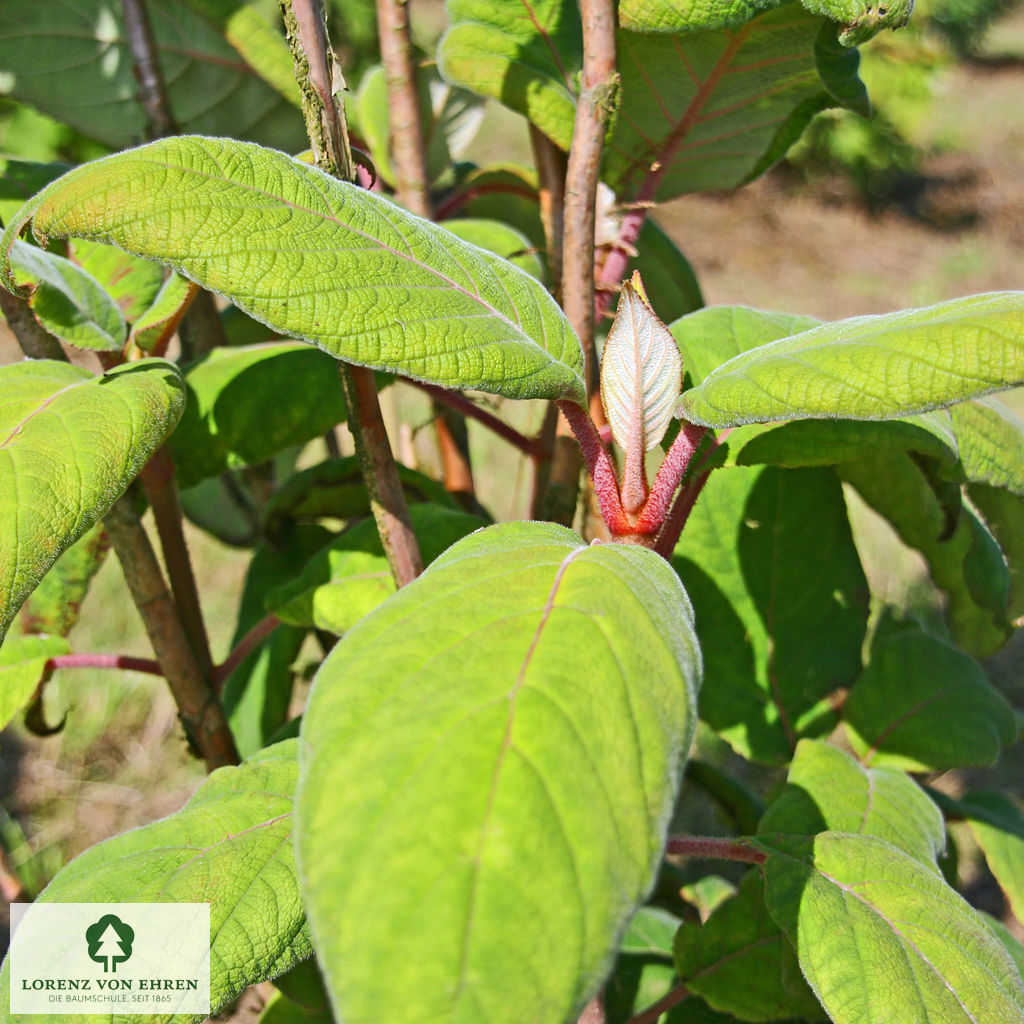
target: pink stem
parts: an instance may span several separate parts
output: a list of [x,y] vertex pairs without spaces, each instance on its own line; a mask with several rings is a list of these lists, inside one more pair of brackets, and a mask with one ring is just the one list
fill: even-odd
[[57,656],[48,659],[44,668],[46,672],[61,668],[109,668],[141,672],[163,677],[164,673],[156,660],[124,655],[79,653]]
[[258,646],[282,623],[275,614],[269,614],[247,632],[233,650],[229,653],[224,662],[217,666],[214,673],[216,684],[221,685],[248,656]]
[[635,528],[638,533],[653,533],[660,528],[668,513],[673,496],[707,428],[696,424],[684,423],[674,441],[657,474]]
[[680,490],[658,535],[654,550],[665,558],[670,559],[685,524],[710,474],[709,470],[692,479]]
[[667,843],[666,854],[696,858],[708,858],[734,860],[757,865],[763,865],[767,858],[766,854],[752,845],[749,841],[724,838],[692,836],[670,836]]
[[579,445],[598,498],[603,518],[613,534],[631,533],[632,529],[623,512],[616,471],[609,455],[602,443],[596,428],[586,411],[580,406],[569,400],[561,400],[556,403],[567,421]]

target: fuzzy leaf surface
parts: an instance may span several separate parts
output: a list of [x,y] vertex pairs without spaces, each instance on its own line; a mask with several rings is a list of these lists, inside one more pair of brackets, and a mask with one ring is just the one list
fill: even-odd
[[98,351],[119,352],[124,344],[127,328],[118,306],[93,277],[68,259],[18,240],[11,249],[11,265],[18,284],[32,289],[28,302],[36,318],[48,332],[60,340],[79,348]]
[[227,296],[243,310],[278,331],[314,342],[338,358],[451,387],[474,388],[516,398],[583,399],[582,348],[564,315],[541,284],[504,261],[403,210],[380,196],[337,180],[284,154],[234,140],[176,136],[85,165],[40,192],[7,231],[0,267],[9,276],[5,253],[17,234],[30,219],[36,234],[91,237],[166,263],[203,286]]
[[969,793],[957,802],[957,808],[964,816],[975,840],[983,852],[990,869],[1004,891],[1014,914],[1019,920],[1024,913],[1024,813],[1008,794],[997,791],[980,790]]
[[894,766],[912,771],[944,770],[959,766],[994,765],[1002,748],[1012,743],[1018,734],[1013,710],[989,682],[978,663],[955,648],[914,629],[886,638],[875,645],[870,661],[845,702],[843,712],[851,745],[866,764]]
[[966,478],[972,482],[1005,489],[1024,498],[1024,421],[1005,405],[993,399],[982,398],[952,406],[950,413],[959,445],[960,458]]
[[[277,976],[312,953],[303,915],[291,838],[294,787],[297,773],[297,741],[291,740],[267,748],[239,766],[215,770],[181,810],[167,818],[97,844],[62,869],[39,898],[41,902],[208,902],[211,906],[211,1003],[215,1012],[253,983]],[[189,1024],[203,1020],[203,1014],[146,1015],[116,1014],[117,1024]],[[0,1010],[8,1007],[10,984],[6,963],[1,977]],[[39,1024],[56,1024],[67,1019],[64,1014],[38,1016]]]
[[[161,289],[165,275],[164,268],[152,261],[139,258],[114,247],[81,239],[74,239],[68,245],[70,258],[97,280],[118,305],[125,320],[132,324],[149,308]],[[11,217],[4,222],[10,223]]]
[[710,374],[700,385],[682,395],[678,413],[688,420],[719,428],[745,423],[806,418],[886,419],[929,410],[1016,385],[1024,380],[1024,292],[997,292],[957,299],[921,309],[837,321],[739,355]]
[[819,735],[834,723],[834,714],[820,703],[832,689],[852,683],[861,669],[860,650],[866,623],[866,584],[847,521],[841,488],[832,471],[821,469],[785,470],[754,468],[722,471],[712,474],[682,534],[672,562],[693,600],[699,621],[715,623],[702,639],[707,684],[702,694],[700,716],[746,757],[769,762],[787,762],[800,735]]
[[813,838],[763,837],[769,857],[765,865],[766,899],[770,912],[795,946],[803,973],[835,1024],[866,1024],[873,1020],[898,1020],[903,1024],[1017,1024],[1024,1019],[1024,989],[1014,961],[978,914],[933,871],[880,838],[827,831]]
[[189,298],[191,286],[189,282],[175,273],[171,272],[154,297],[152,303],[142,312],[137,320],[132,326],[129,339],[143,351],[152,352],[157,344],[174,330],[182,314],[182,310]]
[[[37,108],[112,148],[128,147],[146,136],[145,115],[138,99],[139,89],[120,4],[104,0],[49,0],[45,5],[26,0],[6,0],[0,11],[0,62],[6,95]],[[170,105],[180,129],[191,132],[242,137],[295,151],[307,144],[294,106],[260,78],[211,22],[181,0],[148,0],[147,8]]]
[[884,767],[867,768],[838,748],[820,741],[803,739],[798,745],[788,773],[786,786],[765,813],[758,827],[759,834],[776,833],[813,836],[825,830],[872,835],[885,840],[936,871],[937,856],[945,849],[946,835],[942,813],[934,802],[904,772]]
[[[687,598],[670,568],[650,551],[622,545],[586,546],[574,533],[552,524],[510,523],[479,531],[448,550],[425,573],[360,622],[331,652],[317,676],[303,725],[298,850],[307,908],[336,1015],[351,1024],[393,1020],[415,1005],[417,1021],[557,1024],[573,1019],[603,979],[627,921],[652,884],[686,750],[691,739],[700,659]],[[380,887],[381,875],[403,879],[399,887]]]
[[61,554],[107,512],[177,423],[184,403],[184,389],[176,368],[164,360],[146,360],[123,365],[99,377],[69,364],[43,360],[28,360],[0,367],[0,642],[18,608]]
[[0,648],[0,729],[5,728],[17,713],[30,703],[41,680],[44,667],[49,658],[69,653],[70,647],[66,639],[58,636],[16,634],[8,637]]

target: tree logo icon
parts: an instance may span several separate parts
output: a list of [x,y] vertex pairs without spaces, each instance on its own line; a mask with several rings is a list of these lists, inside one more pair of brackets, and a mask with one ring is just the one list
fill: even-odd
[[132,944],[135,936],[132,928],[113,914],[107,914],[86,929],[85,935],[88,945],[88,954],[93,961],[104,964],[104,973],[111,972],[116,974],[116,964],[126,962],[132,955]]

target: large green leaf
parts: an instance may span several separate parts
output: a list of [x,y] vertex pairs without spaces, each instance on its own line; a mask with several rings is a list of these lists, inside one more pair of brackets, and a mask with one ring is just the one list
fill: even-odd
[[874,646],[870,661],[845,702],[843,712],[851,744],[865,763],[894,766],[914,771],[941,770],[970,765],[992,765],[1003,747],[1015,741],[1017,730],[1013,711],[987,680],[979,664],[955,648],[915,629],[883,639]]
[[[305,925],[291,839],[293,794],[297,772],[297,740],[276,744],[237,767],[217,769],[179,812],[162,820],[97,844],[61,870],[39,898],[40,902],[72,903],[167,902],[209,902],[211,925],[211,1003],[215,1012],[240,994],[248,985],[277,976],[313,952]],[[155,1016],[124,1013],[113,1018],[120,1024],[179,1024],[202,1020],[204,1014]],[[0,979],[0,1013],[9,1005],[10,982],[6,963]],[[56,1024],[67,1019],[65,1014],[37,1015],[38,1024]]]
[[812,1020],[823,1019],[817,1000],[800,978],[789,941],[769,914],[765,905],[763,882],[758,871],[748,871],[736,894],[721,904],[703,925],[685,923],[677,933],[674,944],[675,957],[679,974],[690,992],[700,996],[712,1007],[746,1021],[777,1021],[790,1015]]
[[70,649],[68,642],[61,636],[32,635],[11,635],[0,648],[0,729],[4,728],[19,711],[30,703],[41,680],[46,662],[52,657],[68,653]]
[[505,259],[537,279],[545,280],[544,266],[527,237],[511,226],[500,221],[469,218],[460,218],[446,222],[446,229],[463,240],[485,249]]
[[980,484],[971,484],[968,488],[969,499],[980,511],[988,528],[994,536],[1006,560],[1010,579],[1010,596],[1007,608],[1007,616],[1012,622],[1024,616],[1024,499],[1003,489]]
[[835,1024],[868,1024],[873,1021],[898,1021],[902,1024],[1018,1024],[1024,1020],[1024,990],[1014,962],[986,924],[960,896],[927,867],[880,838],[827,831],[814,838],[767,837],[766,898],[770,912],[795,945],[802,971]]
[[79,348],[118,353],[126,341],[126,325],[118,306],[93,277],[70,260],[19,240],[12,246],[10,256],[11,266],[18,284],[32,289],[28,301],[36,318],[47,331],[59,339]]
[[482,530],[460,542],[345,636],[329,655],[315,681],[303,728],[302,780],[297,804],[299,861],[312,929],[336,1013],[350,1024],[400,1019],[415,1005],[418,1020],[560,1023],[574,1019],[605,975],[626,922],[652,884],[681,768],[692,733],[699,658],[688,599],[668,565],[646,549],[616,545],[587,546],[568,530],[550,524],[511,523]]
[[[43,235],[78,235],[108,241],[136,254],[162,260],[205,287],[223,293],[244,310],[279,331],[315,342],[336,357],[448,386],[473,387],[511,397],[584,398],[582,349],[567,320],[541,283],[496,257],[401,209],[380,196],[336,180],[281,153],[233,140],[175,137],[82,166],[46,188],[8,229],[6,248],[28,221]],[[0,268],[10,277],[4,253],[0,253]]]
[[1024,422],[1005,405],[995,400],[983,398],[955,405],[950,411],[959,446],[959,452],[964,474],[970,482],[1004,488],[1019,496],[1024,496]]
[[712,474],[684,530],[673,561],[695,605],[699,622],[712,624],[701,637],[707,683],[701,699],[700,716],[745,756],[768,761],[787,762],[800,735],[820,735],[834,723],[834,714],[820,702],[835,688],[851,684],[861,670],[860,650],[866,622],[866,585],[847,522],[841,488],[831,470],[782,470],[757,468],[723,470]]
[[862,419],[884,419],[929,410],[1024,382],[1024,292],[999,292],[948,301],[931,307],[837,321],[739,355],[717,369],[680,399],[680,416],[715,428],[785,419],[838,417]]
[[188,401],[182,418],[168,445],[183,489],[230,469],[256,464],[293,445],[301,445],[324,433],[347,417],[334,360],[300,342],[278,342],[239,348],[217,349],[184,370]]
[[99,377],[70,364],[39,360],[0,366],[0,642],[16,610],[64,550],[103,516],[132,481],[176,423],[184,402],[184,388],[175,366],[160,359],[125,364]]
[[571,141],[575,107],[576,77],[582,66],[582,35],[577,5],[559,0],[448,0],[448,11],[451,27],[437,49],[440,70],[448,80],[484,96],[500,100],[505,106],[522,114],[566,151]]
[[[734,28],[676,36],[619,31],[618,56],[623,92],[615,126],[605,157],[604,179],[621,197],[632,198],[644,190],[644,198],[664,200],[695,191],[731,188],[755,177],[782,158],[815,114],[838,103],[820,76],[816,47],[825,22],[793,3]],[[856,82],[856,59],[845,71]],[[852,91],[839,72],[833,71],[848,93]]]
[[801,740],[788,773],[786,786],[768,809],[757,828],[759,833],[783,833],[812,836],[825,830],[872,835],[885,840],[935,870],[938,858],[947,843],[942,813],[933,801],[903,772],[884,767],[866,768],[840,749],[819,741]]
[[125,320],[133,323],[151,305],[163,285],[165,270],[159,264],[132,255],[114,247],[77,238],[68,245],[70,258],[98,281],[118,305]]
[[[0,81],[3,93],[33,106],[113,148],[130,146],[146,136],[146,124],[120,3],[109,0],[49,0],[45,5],[28,0],[6,0],[0,9]],[[258,76],[215,26],[181,0],[147,0],[147,8],[172,113],[179,128],[198,133],[229,134],[296,151],[305,145],[301,121],[292,105]]]

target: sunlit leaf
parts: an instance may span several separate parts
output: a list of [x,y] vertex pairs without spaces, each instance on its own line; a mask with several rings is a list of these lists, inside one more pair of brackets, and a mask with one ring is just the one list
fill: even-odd
[[17,713],[30,703],[41,680],[46,662],[52,657],[69,653],[70,647],[65,637],[35,634],[9,636],[0,647],[0,728],[5,728]]

